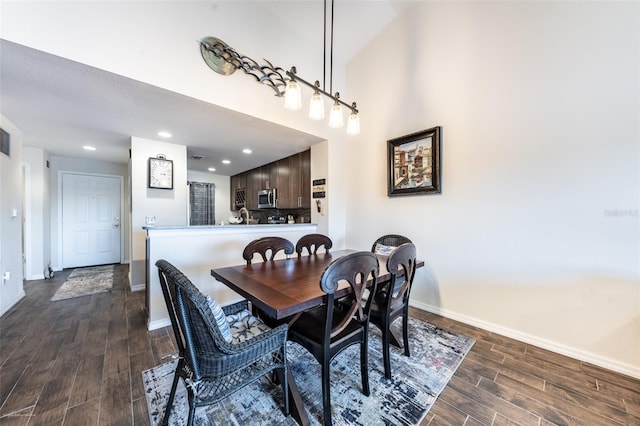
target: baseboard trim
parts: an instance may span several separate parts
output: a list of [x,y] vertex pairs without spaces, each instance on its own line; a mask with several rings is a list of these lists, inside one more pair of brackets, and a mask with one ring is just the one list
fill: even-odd
[[26,281],[36,280],[40,280],[45,279],[45,278],[44,274],[35,274],[37,275],[32,275],[28,278],[25,278]]
[[10,302],[7,306],[7,307],[0,311],[0,316],[4,315],[7,312],[13,307],[23,298],[27,295],[26,294],[23,289],[22,289],[15,299]]
[[166,327],[171,325],[170,319],[168,318],[164,318],[166,319],[163,319],[151,322],[148,322],[148,330],[150,331],[161,328]]
[[145,290],[146,286],[145,284],[136,284],[138,285],[131,286],[131,291],[133,292],[137,291],[141,291]]
[[492,332],[563,355],[585,362],[622,374],[635,378],[640,379],[640,367],[621,362],[589,352],[555,342],[492,323],[435,306],[411,300],[410,305],[419,309],[426,311]]

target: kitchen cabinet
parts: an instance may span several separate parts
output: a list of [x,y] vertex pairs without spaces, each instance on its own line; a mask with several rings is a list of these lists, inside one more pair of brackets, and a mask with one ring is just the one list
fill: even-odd
[[276,184],[277,176],[277,162],[273,162],[260,167],[261,179],[261,185],[260,189],[268,189],[277,188]]
[[236,189],[245,189],[246,187],[246,172],[245,172],[232,176],[231,177],[231,189],[235,190]]
[[252,210],[257,210],[258,201],[257,196],[257,192],[262,189],[262,178],[261,167],[247,171],[247,184],[246,199],[247,201],[246,205],[247,209]]
[[292,161],[291,165],[292,169],[291,184],[291,192],[293,200],[297,208],[310,208],[311,204],[310,165],[310,149],[292,156]]
[[246,202],[246,172],[244,172],[230,177],[230,206],[231,210],[236,210],[240,208],[245,206]]
[[277,170],[278,208],[288,208],[292,209],[303,208],[310,208],[310,150],[302,152],[278,161],[278,165]]
[[276,180],[277,198],[277,204],[278,208],[293,208],[294,203],[292,199],[291,190],[291,157],[287,157],[277,162],[277,176]]
[[243,196],[246,201],[244,206],[250,210],[257,210],[257,194],[258,190],[277,188],[277,209],[291,209],[310,208],[311,204],[310,171],[310,149],[302,152],[231,177],[231,207],[233,211],[240,208],[236,200],[237,195]]

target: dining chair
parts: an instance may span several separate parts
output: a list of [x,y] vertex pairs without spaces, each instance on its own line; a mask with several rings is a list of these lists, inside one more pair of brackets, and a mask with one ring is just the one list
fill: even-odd
[[[388,256],[394,249],[404,243],[413,243],[410,239],[402,235],[396,234],[389,234],[379,237],[373,244],[371,250],[372,253],[384,256]],[[350,294],[336,301],[337,305],[349,304],[351,299]],[[403,282],[403,278],[399,278],[396,283],[396,286],[401,286]],[[368,298],[370,292],[366,291],[364,297],[364,298]]]
[[167,426],[178,384],[181,378],[188,392],[189,410],[187,425],[193,425],[196,407],[212,404],[225,398],[274,370],[281,385],[284,396],[284,414],[289,415],[286,348],[288,328],[286,324],[271,329],[248,312],[246,300],[222,307],[200,292],[185,275],[169,262],[161,259],[156,262],[162,289],[178,349],[178,361],[162,424]]
[[316,254],[319,248],[324,247],[326,254],[332,247],[332,240],[328,236],[321,234],[313,233],[315,234],[308,234],[303,236],[297,241],[295,249],[298,257],[301,257],[305,247],[309,255]]
[[[391,379],[390,356],[391,325],[398,317],[402,317],[404,355],[410,357],[408,334],[409,298],[415,274],[416,264],[416,246],[411,243],[404,243],[392,251],[387,260],[386,267],[390,274],[390,281],[380,286],[374,296],[370,313],[370,321],[380,329],[382,334],[384,369],[386,378]],[[398,287],[397,283],[401,280],[402,284]]]
[[[368,335],[369,313],[372,302],[363,300],[362,295],[368,283],[375,292],[379,270],[378,258],[372,253],[361,251],[349,254],[334,261],[326,268],[320,279],[320,287],[325,294],[326,303],[316,308],[303,312],[297,320],[290,325],[289,339],[307,349],[321,365],[322,392],[323,398],[323,415],[325,425],[331,425],[330,370],[330,361],[349,346],[360,345],[360,357],[362,388],[362,393],[367,396],[370,394],[368,375]],[[353,294],[352,304],[344,309],[336,310],[334,306],[334,294],[339,284],[347,282]]]
[[246,261],[247,265],[251,264],[254,254],[260,254],[263,261],[273,261],[277,253],[283,249],[288,258],[294,251],[294,244],[285,238],[274,236],[269,236],[256,239],[247,244],[243,251],[243,257]]
[[[396,234],[388,234],[380,237],[373,243],[371,251],[375,253],[380,255],[387,256],[397,247],[405,243],[413,243],[408,237],[402,235]],[[404,277],[399,277],[396,282],[396,289],[402,285],[404,281]]]
[[388,255],[392,249],[401,245],[405,243],[413,243],[410,239],[402,235],[394,234],[388,234],[380,237],[374,242],[372,246],[371,251],[378,254]]

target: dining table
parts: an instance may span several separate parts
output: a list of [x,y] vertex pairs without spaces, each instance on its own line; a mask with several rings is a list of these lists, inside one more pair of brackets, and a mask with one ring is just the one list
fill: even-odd
[[[357,250],[346,249],[304,256],[296,256],[284,259],[211,269],[211,275],[248,300],[259,311],[275,320],[294,321],[302,312],[322,305],[326,295],[320,287],[320,279],[325,269],[335,260],[346,255],[357,252]],[[309,420],[292,373],[288,371],[291,413],[299,424],[308,426]],[[389,281],[391,276],[386,267],[387,256],[376,253],[379,263],[379,274],[377,278],[378,287]],[[335,293],[336,299],[348,295],[351,290],[348,284],[339,285]],[[424,261],[416,260],[416,268],[424,266]],[[398,339],[391,338],[399,345]]]

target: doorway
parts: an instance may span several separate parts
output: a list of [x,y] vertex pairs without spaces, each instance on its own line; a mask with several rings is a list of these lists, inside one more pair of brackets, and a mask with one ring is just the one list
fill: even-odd
[[121,224],[122,212],[121,200],[122,188],[122,177],[62,172],[61,182],[62,204],[62,268],[78,267],[114,263],[121,263],[122,228]]

